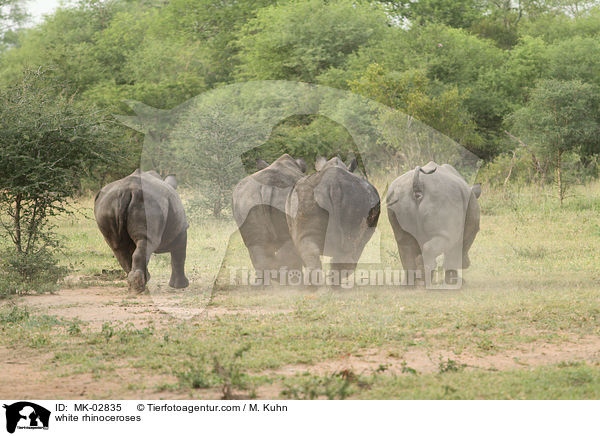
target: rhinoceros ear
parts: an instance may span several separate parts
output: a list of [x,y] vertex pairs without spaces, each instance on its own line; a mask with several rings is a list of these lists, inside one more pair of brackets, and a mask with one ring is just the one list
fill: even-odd
[[315,170],[317,171],[321,171],[326,164],[327,162],[326,158],[322,156],[320,156],[316,159],[315,164]]
[[307,169],[307,165],[304,159],[300,158],[299,158],[295,160],[298,166],[302,173],[306,173]]
[[476,197],[477,198],[479,198],[481,194],[482,190],[481,189],[481,185],[479,184],[474,184],[472,187],[472,191]]
[[353,172],[355,171],[358,166],[357,159],[355,158],[354,157],[348,166],[348,171]]
[[261,170],[267,168],[269,165],[265,160],[261,159],[256,159],[256,165],[258,170]]
[[176,190],[178,186],[178,182],[177,181],[176,176],[171,174],[172,175],[168,175],[164,180],[164,181]]

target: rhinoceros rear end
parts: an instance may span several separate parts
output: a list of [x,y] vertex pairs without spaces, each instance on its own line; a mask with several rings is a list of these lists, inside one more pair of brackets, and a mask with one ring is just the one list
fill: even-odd
[[106,186],[96,196],[94,211],[98,227],[127,275],[130,290],[138,293],[143,292],[150,277],[147,267],[152,253],[164,253],[169,252],[171,256],[172,272],[169,286],[176,288],[185,288],[190,284],[184,273],[188,225],[184,209],[178,194],[174,187],[176,183],[173,176],[166,182],[161,179],[156,172],[143,172],[136,170],[133,174]]
[[438,165],[434,162],[430,162],[424,168],[418,167],[397,178],[390,186],[387,197],[388,216],[393,229],[403,267],[406,272],[425,279],[427,284],[431,283],[431,275],[437,266],[436,259],[443,254],[446,283],[455,286],[458,282],[458,270],[467,268],[470,264],[468,252],[479,230],[480,212],[477,198],[481,192],[479,185],[469,186],[456,170],[450,164]]

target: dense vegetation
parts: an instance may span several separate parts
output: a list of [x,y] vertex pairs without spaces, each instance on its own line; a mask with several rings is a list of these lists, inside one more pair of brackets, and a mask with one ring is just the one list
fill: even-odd
[[[138,1],[134,0],[83,0],[62,8],[36,27],[12,33],[0,56],[0,86],[20,81],[24,70],[43,68],[60,87],[57,91],[74,94],[76,100],[103,108],[110,113],[124,113],[123,99],[136,100],[157,108],[171,108],[207,90],[235,82],[268,79],[300,80],[351,90],[403,111],[456,140],[487,161],[505,162],[517,150],[516,160],[531,162],[529,173],[519,175],[529,180],[534,174],[546,180],[555,177],[557,150],[565,150],[564,165],[595,175],[595,157],[600,151],[598,89],[600,82],[600,10],[594,3],[575,0],[470,0],[374,1],[324,0],[226,2],[207,0]],[[548,134],[532,127],[545,125],[546,111],[535,97],[544,94],[568,99],[560,109],[561,122],[585,124],[586,133],[566,140],[568,144],[549,143]],[[308,141],[331,130],[320,119],[292,119],[280,126],[281,135]],[[136,147],[124,139],[122,152],[128,164],[111,168],[120,174],[100,174],[101,178],[125,173],[137,165]],[[321,144],[322,152],[335,152],[333,137]],[[142,137],[136,136],[138,147]]]
[[[384,0],[258,0],[239,2],[204,0],[81,0],[68,3],[33,27],[26,27],[22,0],[0,0],[0,108],[19,108],[2,112],[5,141],[0,141],[3,175],[0,180],[8,216],[13,216],[19,192],[30,192],[31,180],[14,180],[11,164],[27,162],[22,168],[45,180],[48,173],[59,175],[68,186],[61,190],[34,185],[45,196],[60,193],[59,205],[77,190],[96,189],[108,181],[122,177],[139,166],[143,140],[174,145],[154,129],[129,129],[110,114],[131,114],[127,100],[146,105],[138,119],[155,116],[152,108],[171,109],[205,92],[253,80],[286,80],[313,83],[353,92],[409,115],[456,141],[487,162],[478,177],[489,186],[533,183],[553,189],[562,203],[570,186],[596,177],[600,139],[600,5],[580,0]],[[204,144],[203,153],[179,154],[194,167],[195,177],[209,188],[203,201],[206,210],[218,217],[228,206],[232,180],[211,177],[211,165],[228,166],[221,141],[236,144],[240,135],[231,129],[231,115],[213,110],[208,117],[187,116],[193,141]],[[353,141],[342,126],[325,117],[303,115],[284,119],[261,148],[260,157],[272,160],[285,151],[312,161],[317,155],[347,154]],[[404,145],[402,136],[384,126],[381,142],[390,168]],[[52,119],[53,129],[72,136],[33,131],[37,112]],[[77,162],[72,172],[54,173],[52,153],[66,165],[70,156]],[[53,106],[61,105],[75,117],[52,115]],[[21,233],[18,225],[8,220],[8,234]],[[39,85],[27,86],[31,74],[37,74]],[[220,134],[207,134],[206,125],[217,126]],[[41,88],[47,107],[41,107],[37,88]],[[23,90],[22,98],[15,102],[14,88]],[[245,165],[259,154],[246,152]],[[84,125],[73,126],[74,118],[85,120]],[[394,125],[393,116],[381,121]]]

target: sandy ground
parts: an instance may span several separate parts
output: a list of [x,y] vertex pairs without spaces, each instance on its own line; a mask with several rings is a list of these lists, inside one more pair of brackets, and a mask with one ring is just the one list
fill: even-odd
[[[308,371],[312,374],[324,375],[350,370],[357,374],[361,373],[370,374],[385,364],[387,373],[404,374],[403,368],[408,367],[420,373],[436,373],[439,369],[440,360],[452,359],[466,365],[465,369],[504,370],[529,368],[567,361],[600,362],[600,337],[588,336],[557,344],[534,342],[509,350],[504,350],[492,355],[464,353],[457,355],[448,350],[418,349],[402,352],[383,349],[367,349],[338,359],[328,360],[312,365],[289,365],[263,374],[289,376]],[[52,359],[52,353],[41,353],[36,350],[0,348],[0,399],[65,399],[88,398],[135,399],[161,399],[190,398],[190,392],[158,391],[155,386],[166,383],[173,384],[177,381],[174,376],[140,373],[132,369],[118,368],[108,377],[97,378],[92,374],[80,374],[63,377],[57,377],[42,368]],[[152,324],[156,329],[173,323],[173,317],[156,308],[151,296],[145,295],[128,299],[126,288],[105,286],[76,289],[64,289],[54,295],[24,296],[19,302],[40,312],[67,318],[78,318],[86,323],[91,329],[100,329],[105,321],[117,321],[134,324],[138,329]],[[281,390],[276,386],[264,386],[257,391],[259,398],[275,398]],[[224,308],[208,307],[202,316],[212,317],[235,312]],[[220,398],[221,392],[215,391],[202,391],[202,398]],[[136,390],[126,389],[132,384],[144,387]]]
[[354,355],[345,356],[340,359],[324,361],[314,365],[292,365],[277,369],[274,373],[285,375],[291,375],[308,371],[313,374],[324,375],[351,369],[355,373],[365,373],[369,374],[378,369],[382,365],[386,365],[386,372],[399,375],[406,373],[404,367],[411,368],[422,374],[439,372],[440,361],[446,362],[451,359],[462,365],[466,365],[465,370],[482,370],[497,371],[526,368],[572,361],[600,362],[600,338],[590,336],[580,339],[575,343],[550,344],[534,342],[525,346],[491,355],[476,355],[469,353],[456,354],[450,351],[442,350],[427,350],[417,349],[400,353],[378,349],[364,350]]

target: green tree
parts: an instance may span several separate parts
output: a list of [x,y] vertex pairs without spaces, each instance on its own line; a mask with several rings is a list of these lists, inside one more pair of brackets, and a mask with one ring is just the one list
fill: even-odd
[[577,79],[600,86],[600,50],[600,37],[584,37],[577,36],[558,42],[549,46],[547,50],[548,65],[545,70],[545,77],[550,79],[565,80],[572,80]]
[[0,76],[0,83],[14,83],[19,81],[24,70],[36,70],[41,67],[45,69],[47,77],[51,77],[69,89],[69,93],[82,92],[98,81],[105,77],[107,72],[103,65],[99,62],[94,50],[96,36],[107,25],[119,2],[100,2],[96,0],[92,0],[70,8],[60,8],[40,25],[22,32],[17,46],[3,53],[0,62],[2,69]]
[[398,109],[455,140],[463,146],[476,153],[480,151],[482,144],[481,138],[476,131],[476,126],[465,106],[465,96],[461,94],[456,86],[441,90],[435,89],[423,71],[419,70],[410,70],[402,73],[386,71],[381,65],[372,64],[358,80],[350,82],[351,90],[393,108]]
[[[26,282],[36,279],[36,273],[49,274],[48,268],[57,266],[51,261],[50,250],[58,245],[49,225],[50,218],[66,211],[65,207],[79,185],[80,178],[101,159],[110,136],[106,131],[102,119],[98,114],[78,107],[67,94],[58,94],[43,72],[27,72],[21,83],[0,90],[0,156],[0,223],[3,230],[9,236],[13,246],[3,257],[12,259],[9,266],[15,268]],[[39,261],[37,270],[32,259]]]
[[355,52],[362,46],[378,39],[386,26],[387,20],[384,11],[374,5],[363,1],[341,0],[326,1],[322,0],[307,0],[305,1],[294,1],[264,8],[258,11],[257,17],[244,26],[239,39],[240,55],[239,77],[245,79],[281,79],[311,82],[320,74],[332,67],[342,66],[350,54]]
[[295,158],[304,158],[310,168],[318,156],[339,156],[344,158],[357,149],[353,139],[347,130],[343,126],[328,118],[318,115],[296,115],[288,118],[274,127],[267,141],[256,148],[244,153],[243,158],[245,166],[253,169],[254,162],[259,158],[271,163],[284,153],[288,153]]
[[[600,9],[596,4],[596,7],[585,11],[584,13],[561,13],[560,9],[550,13],[541,14],[532,19],[528,19],[521,23],[520,30],[520,35],[527,35],[541,38],[547,43],[552,43],[576,37],[597,37],[600,33]],[[588,3],[592,5],[593,1]]]
[[471,90],[468,96],[467,105],[476,123],[479,131],[485,139],[485,152],[479,155],[486,160],[490,160],[497,154],[511,148],[513,144],[508,139],[504,132],[504,118],[524,105],[529,91],[536,81],[543,77],[548,69],[547,45],[542,39],[524,36],[516,46],[506,53],[505,61],[495,68],[483,68],[476,81],[470,86]]
[[540,156],[550,161],[555,169],[558,195],[561,206],[565,195],[565,188],[562,169],[563,155],[569,151],[596,153],[600,150],[600,126],[599,122],[600,96],[596,87],[578,80],[573,81],[541,80],[532,92],[529,100],[525,106],[514,113],[510,118],[513,130],[519,136],[527,143],[538,151]]
[[484,0],[421,0],[417,1],[407,0],[389,0],[382,2],[388,5],[392,13],[402,19],[406,19],[413,24],[421,25],[427,23],[439,23],[458,28],[467,28],[471,26],[475,20],[480,19],[484,11]]
[[15,32],[20,26],[26,22],[29,17],[25,10],[24,6],[25,2],[22,0],[0,0],[0,51],[3,45],[14,43],[15,37],[16,37]]
[[[338,87],[361,79],[372,64],[378,64],[388,72],[384,75],[394,82],[394,77],[409,71],[422,71],[428,81],[427,95],[436,96],[451,89],[456,88],[462,108],[475,124],[476,133],[485,140],[478,140],[467,146],[482,158],[487,159],[496,155],[502,148],[501,142],[503,117],[510,112],[509,107],[510,99],[500,92],[502,81],[493,76],[506,63],[507,53],[495,46],[492,42],[478,37],[462,29],[456,29],[438,23],[412,27],[408,30],[398,27],[391,27],[386,29],[382,38],[372,44],[362,47],[356,54],[349,56],[345,66],[341,68],[332,68],[319,76],[319,82]],[[436,127],[442,132],[451,135],[447,128]],[[375,96],[370,91],[362,95]]]
[[240,156],[248,148],[248,144],[259,144],[253,125],[241,119],[231,112],[216,105],[201,105],[198,110],[191,110],[183,116],[177,130],[171,138],[180,161],[178,167],[182,169],[182,179],[201,194],[202,198],[199,204],[193,206],[199,206],[201,211],[208,211],[214,218],[220,218],[225,210],[229,209],[233,189],[245,172]]
[[154,38],[163,41],[167,38],[176,40],[177,42],[190,44],[201,48],[206,60],[202,77],[209,88],[233,81],[237,60],[238,47],[235,43],[238,36],[238,31],[250,20],[256,17],[257,12],[266,6],[276,3],[276,0],[247,0],[243,2],[237,2],[206,0],[172,0],[162,8],[151,31]]

